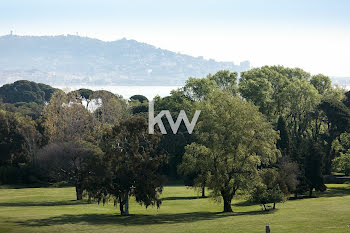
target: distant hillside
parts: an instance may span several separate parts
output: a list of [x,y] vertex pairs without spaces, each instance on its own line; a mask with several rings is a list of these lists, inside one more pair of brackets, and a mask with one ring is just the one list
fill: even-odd
[[24,36],[9,35],[0,37],[0,83],[7,83],[22,79],[45,83],[52,85],[173,85],[182,85],[189,76],[200,77],[224,69],[240,72],[250,68],[249,61],[243,62],[239,65],[229,62],[217,62],[213,60],[207,60],[200,57],[194,57],[165,50],[143,43],[132,40],[123,39],[111,42],[105,42],[100,40],[70,35],[66,36]]

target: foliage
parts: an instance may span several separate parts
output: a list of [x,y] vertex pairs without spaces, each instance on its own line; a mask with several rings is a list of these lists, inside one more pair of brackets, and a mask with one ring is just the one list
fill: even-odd
[[83,99],[88,100],[89,100],[91,96],[92,96],[94,92],[93,91],[89,89],[82,88],[78,90],[78,92],[81,96]]
[[334,170],[340,172],[344,172],[348,177],[350,174],[350,153],[346,153],[344,154],[342,153],[341,155],[335,158],[333,162],[333,166]]
[[20,115],[2,110],[0,110],[0,165],[6,165],[19,166],[19,164],[26,163],[32,161],[35,152],[40,141],[40,135],[36,129],[36,125],[34,121],[27,117],[20,116]]
[[311,142],[309,145],[309,150],[305,158],[305,175],[309,190],[309,198],[310,196],[311,198],[313,189],[317,191],[325,191],[327,187],[326,187],[324,183],[324,179],[322,173],[322,163],[324,159],[325,155],[324,149],[321,145],[316,142]]
[[186,146],[185,149],[186,151],[182,159],[182,163],[178,167],[179,173],[184,175],[186,177],[193,177],[193,186],[202,189],[202,197],[205,197],[205,189],[208,177],[210,173],[210,164],[207,158],[210,152],[205,146],[196,144],[197,143],[193,143]]
[[38,155],[38,162],[49,178],[51,182],[65,181],[74,184],[76,188],[76,195],[78,201],[82,199],[83,192],[87,187],[88,177],[93,174],[95,162],[98,161],[98,157],[102,155],[102,151],[98,147],[93,145],[90,143],[82,141],[70,141],[72,142],[56,143],[52,143],[42,148]]
[[268,209],[268,205],[269,203],[273,203],[273,207],[271,208],[275,209],[276,203],[285,201],[286,200],[286,196],[285,195],[280,189],[278,181],[279,181],[279,174],[276,170],[272,169],[264,169],[259,171],[259,175],[260,181],[254,187],[250,195],[250,200],[254,203],[256,203],[262,205],[265,211]]
[[301,175],[298,164],[295,162],[291,162],[289,158],[287,157],[282,157],[279,161],[277,165],[279,174],[279,186],[282,192],[287,196],[296,191],[299,183],[298,177]]
[[43,114],[43,118],[44,122],[43,125],[45,129],[45,135],[49,140],[49,142],[57,142],[72,141],[80,139],[86,139],[92,136],[93,126],[93,117],[87,109],[81,104],[77,101],[77,97],[72,92],[70,95],[66,95],[64,92],[60,91],[61,92],[55,92],[50,100],[49,104],[45,108]]
[[148,101],[147,97],[146,97],[142,95],[134,95],[130,97],[130,100],[133,101],[138,101],[142,104],[143,103],[149,102]]
[[185,86],[183,87],[182,91],[186,97],[194,101],[200,101],[215,90],[220,89],[218,90],[224,91],[228,93],[233,96],[237,94],[237,72],[231,72],[228,70],[221,70],[213,75],[209,74],[206,78],[194,78],[190,77],[186,82]]
[[17,81],[12,84],[7,84],[1,87],[0,88],[0,97],[4,103],[14,103],[23,102],[27,103],[34,102],[38,104],[42,105],[50,99],[52,94],[57,90],[47,85],[23,80],[20,81]]
[[342,102],[335,100],[331,99],[327,99],[322,101],[318,108],[326,115],[327,121],[327,125],[328,129],[326,133],[325,132],[324,137],[327,143],[327,147],[325,161],[325,173],[330,175],[332,165],[332,161],[335,155],[332,149],[332,144],[335,139],[350,128],[350,110]]
[[319,75],[313,75],[310,81],[311,84],[315,87],[319,94],[323,95],[332,90],[331,81],[329,77],[321,74],[317,74]]
[[224,212],[231,212],[231,200],[239,189],[248,188],[251,182],[257,175],[257,167],[263,164],[267,165],[274,162],[279,154],[275,144],[278,137],[277,132],[273,130],[272,125],[266,121],[263,115],[259,113],[256,107],[249,103],[245,102],[237,97],[231,97],[229,94],[221,92],[215,92],[199,104],[203,114],[200,118],[199,127],[199,131],[200,144],[192,144],[186,148],[187,157],[185,161],[197,161],[197,152],[204,146],[208,152],[203,154],[204,159],[207,164],[209,172],[207,184],[208,188],[212,190],[212,194],[214,198],[222,197],[224,202]]
[[159,135],[155,134],[154,135],[148,134],[148,129],[146,120],[142,117],[138,116],[121,122],[105,133],[102,140],[102,147],[105,154],[102,160],[105,167],[105,175],[101,178],[98,190],[92,185],[88,191],[91,196],[99,201],[104,201],[110,198],[114,199],[115,203],[119,202],[121,215],[128,215],[128,207],[129,195],[135,196],[137,202],[146,206],[153,205],[160,206],[161,202],[159,195],[162,191],[164,177],[158,172],[165,161],[165,157],[159,153],[157,146],[159,142]]
[[282,66],[263,66],[265,67],[251,69],[251,70],[241,73],[241,78],[239,84],[239,90],[241,95],[246,99],[253,102],[257,106],[262,113],[266,115],[269,120],[273,121],[277,120],[277,117],[282,110],[284,104],[288,103],[281,94],[285,92],[285,88],[294,80],[301,80],[308,81],[310,78],[310,74],[298,68],[286,68]]
[[338,138],[333,141],[332,148],[334,151],[336,156],[334,160],[332,165],[334,170],[338,172],[344,172],[346,176],[347,175],[350,175],[350,133],[344,132],[346,133],[341,134]]
[[280,138],[277,140],[277,144],[276,145],[283,155],[284,156],[289,157],[291,152],[290,138],[289,133],[287,128],[286,123],[283,117],[281,115],[278,119],[277,126],[277,130],[278,130],[280,134]]
[[94,112],[95,119],[97,119],[97,126],[100,128],[105,125],[109,125],[111,127],[116,124],[120,121],[129,117],[130,113],[126,103],[122,98],[110,92],[106,91],[95,91],[90,97],[91,100],[95,100],[98,104],[98,108]]
[[[173,178],[179,178],[180,176],[177,172],[177,166],[181,163],[183,155],[185,152],[185,146],[193,142],[193,134],[189,134],[183,122],[182,121],[176,134],[170,133],[161,136],[161,140],[159,145],[164,151],[167,155],[168,159],[167,167],[165,167],[165,171],[167,175]],[[190,120],[193,115],[194,109],[195,109],[193,101],[189,100],[181,91],[176,90],[171,92],[171,95],[163,98],[157,97],[154,99],[155,113],[165,109],[169,110],[173,117],[177,117],[181,110],[184,110],[189,118]],[[164,125],[168,133],[172,131],[168,122],[169,121],[164,120]]]

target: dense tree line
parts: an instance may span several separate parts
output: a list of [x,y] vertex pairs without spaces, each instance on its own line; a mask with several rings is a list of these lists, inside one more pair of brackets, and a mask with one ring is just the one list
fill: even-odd
[[199,189],[204,197],[208,188],[210,197],[223,202],[224,212],[232,212],[231,201],[239,194],[244,194],[251,202],[260,204],[266,209],[275,208],[276,204],[287,200],[291,194],[312,196],[314,191],[326,191],[324,176],[336,172],[350,174],[350,93],[332,86],[329,77],[320,74],[313,76],[298,68],[287,68],[280,66],[265,66],[240,73],[239,81],[237,73],[224,70],[203,78],[189,78],[183,88],[173,90],[169,96],[162,98],[158,96],[153,99],[156,113],[168,109],[174,119],[184,109],[190,120],[197,109],[202,111],[193,133],[189,134],[182,121],[176,134],[171,133],[170,125],[164,117],[163,122],[168,134],[148,134],[148,99],[141,95],[134,95],[128,100],[106,91],[95,91],[83,89],[67,93],[42,84],[25,81],[16,82],[0,88],[0,183],[52,183],[64,181],[75,186],[78,201],[85,196],[91,201],[101,202],[112,201],[120,207],[121,215],[129,214],[129,197],[134,196],[137,202],[146,206],[161,206],[160,195],[166,180],[183,180],[186,185]]

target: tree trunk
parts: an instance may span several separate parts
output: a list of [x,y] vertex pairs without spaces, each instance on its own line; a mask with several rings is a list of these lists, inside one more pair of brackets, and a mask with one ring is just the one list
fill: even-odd
[[120,210],[120,212],[122,216],[126,215],[124,213],[124,204],[122,200],[120,200],[120,206],[119,204]]
[[233,212],[231,206],[231,201],[232,199],[228,196],[230,195],[225,195],[223,196],[224,206],[224,212]]
[[275,209],[276,203],[273,203],[273,209]]
[[127,193],[121,196],[120,201],[120,211],[122,216],[128,216],[129,214],[129,194],[127,191]]
[[202,189],[202,198],[205,198],[205,186],[203,186]]
[[125,215],[128,216],[129,214],[129,192],[127,192],[125,196]]
[[81,184],[79,183],[77,183],[76,186],[76,196],[77,200],[82,200],[83,194],[83,189]]
[[313,188],[310,188],[309,191],[309,196],[311,199],[312,196]]

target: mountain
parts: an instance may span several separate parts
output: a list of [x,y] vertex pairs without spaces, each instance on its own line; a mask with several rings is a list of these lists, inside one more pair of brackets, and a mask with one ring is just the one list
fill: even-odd
[[250,63],[246,61],[236,65],[232,62],[218,62],[211,59],[207,60],[202,57],[194,57],[158,48],[154,46],[132,40],[123,39],[110,42],[84,37],[70,35],[50,36],[29,36],[7,35],[0,37],[0,80],[1,84],[23,79],[55,85],[177,85],[182,85],[188,77],[202,77],[210,73],[223,69],[240,72],[250,68]]

